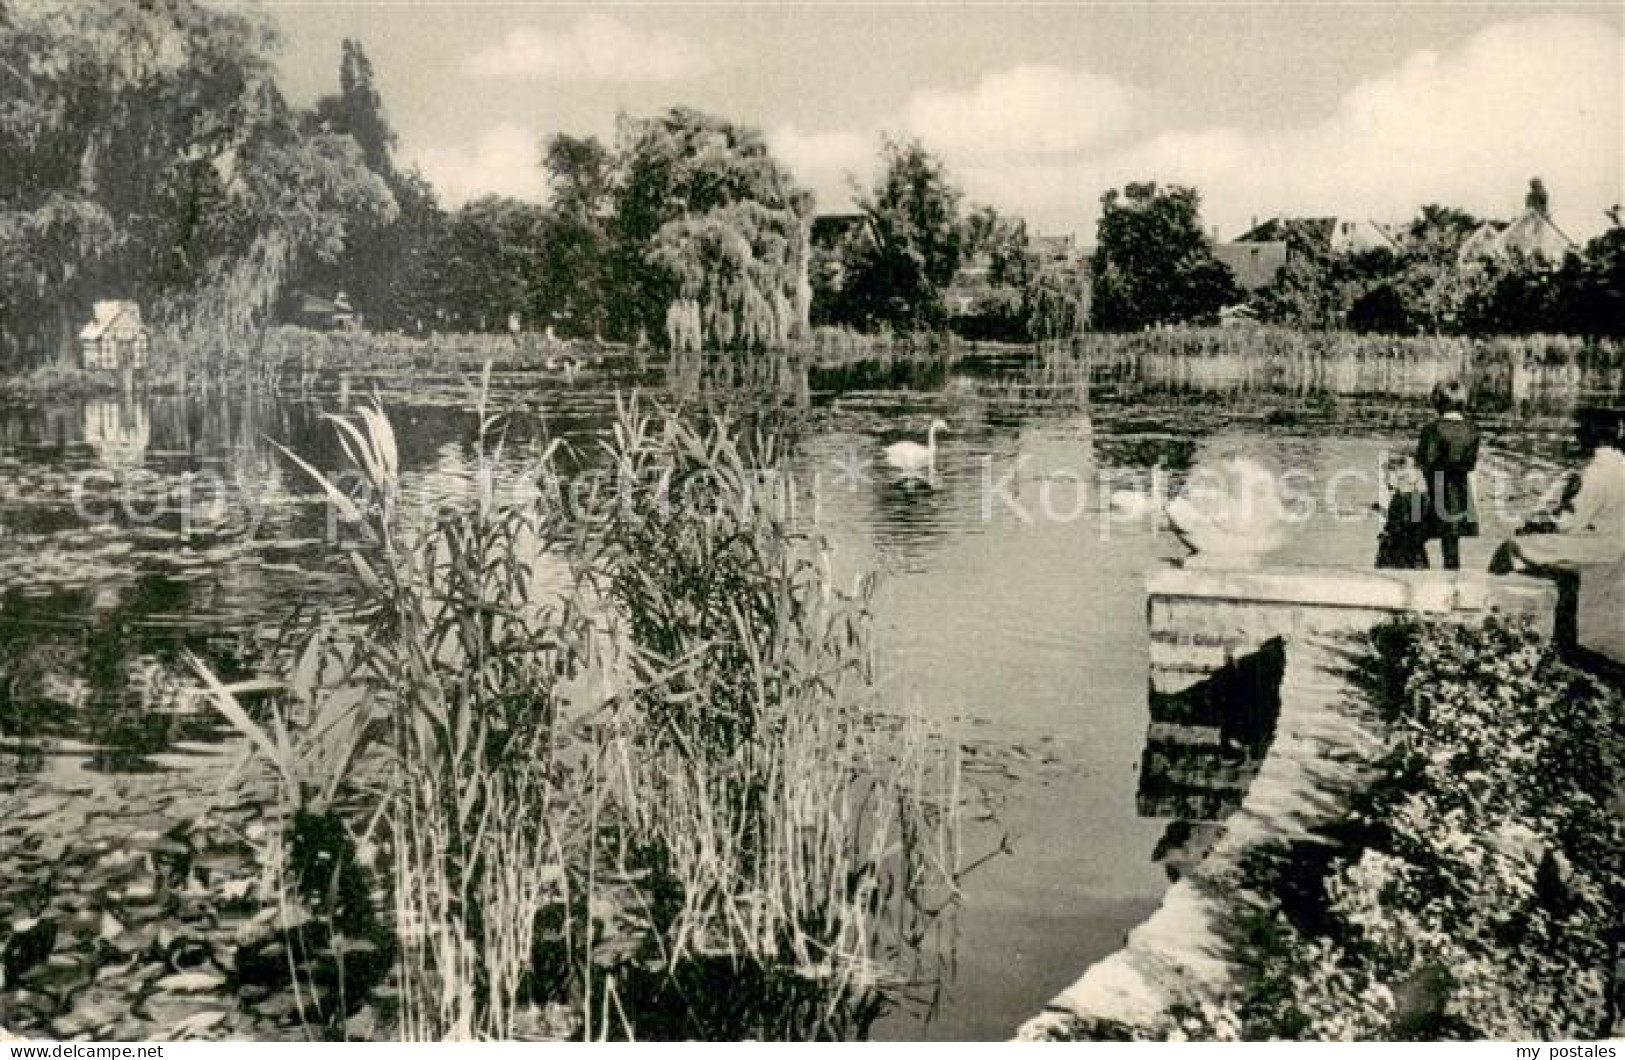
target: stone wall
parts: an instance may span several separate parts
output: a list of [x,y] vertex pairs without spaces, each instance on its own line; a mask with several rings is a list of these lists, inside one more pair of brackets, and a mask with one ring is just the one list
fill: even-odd
[[[1238,867],[1249,852],[1268,842],[1320,842],[1323,828],[1342,819],[1352,796],[1363,788],[1385,745],[1386,733],[1358,679],[1359,662],[1369,656],[1370,629],[1393,616],[1407,614],[1472,622],[1494,613],[1526,617],[1549,637],[1555,616],[1556,589],[1537,579],[1470,574],[1287,568],[1245,571],[1170,569],[1154,573],[1147,584],[1151,648],[1151,714],[1140,801],[1142,814],[1224,819],[1203,858],[1170,887],[1158,912],[1128,935],[1124,948],[1097,963],[1018,1032],[1022,1039],[1118,1037],[1148,1025],[1173,1004],[1215,995],[1239,970],[1229,962],[1222,928],[1249,899],[1235,885]],[[1211,755],[1231,744],[1265,748],[1258,759],[1218,760],[1221,767],[1206,775],[1188,749]],[[1169,774],[1152,780],[1154,798],[1147,798],[1147,770]],[[1214,778],[1204,793],[1202,775]]]

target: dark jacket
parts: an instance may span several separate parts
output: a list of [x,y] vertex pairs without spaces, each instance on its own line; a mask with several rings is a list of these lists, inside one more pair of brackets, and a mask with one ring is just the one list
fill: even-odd
[[1430,499],[1416,492],[1403,491],[1392,494],[1379,536],[1379,543],[1375,566],[1380,569],[1427,569],[1429,565],[1426,548],[1431,521],[1424,516]]
[[1478,536],[1478,517],[1469,476],[1478,461],[1479,435],[1476,427],[1467,419],[1452,416],[1436,419],[1424,428],[1418,445],[1417,463],[1425,477],[1430,503],[1428,507],[1429,536],[1436,537],[1445,532],[1452,532],[1457,536]]

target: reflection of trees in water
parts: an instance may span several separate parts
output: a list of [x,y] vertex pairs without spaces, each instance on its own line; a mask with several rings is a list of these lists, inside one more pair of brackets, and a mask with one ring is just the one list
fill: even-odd
[[803,356],[788,350],[756,351],[673,353],[666,365],[663,379],[666,389],[671,395],[684,400],[707,394],[755,395],[757,400],[770,395],[775,401],[785,401],[803,409],[810,403],[809,369]]
[[11,594],[0,600],[0,731],[30,747],[47,738],[79,739],[93,744],[92,768],[121,771],[144,771],[148,756],[166,751],[183,741],[218,740],[219,728],[213,715],[184,709],[179,653],[187,648],[215,662],[230,680],[249,674],[252,653],[245,638],[200,628],[185,629],[177,616],[191,615],[197,603],[195,586],[152,574],[129,584],[26,597]]
[[146,404],[129,398],[94,398],[86,400],[82,408],[83,420],[83,439],[97,454],[98,460],[104,468],[116,471],[139,467],[143,462],[152,439],[152,425]]

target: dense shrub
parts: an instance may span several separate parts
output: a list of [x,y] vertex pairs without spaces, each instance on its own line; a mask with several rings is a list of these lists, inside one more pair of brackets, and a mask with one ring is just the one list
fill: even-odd
[[[1361,838],[1316,881],[1304,879],[1302,852],[1282,851],[1256,861],[1247,889],[1271,897],[1268,906],[1237,926],[1237,955],[1252,975],[1232,996],[1171,1014],[1164,1032],[1176,1037],[1348,1039],[1573,1039],[1607,1032],[1611,966],[1621,924],[1625,834],[1617,804],[1621,781],[1621,696],[1560,662],[1528,630],[1494,622],[1482,629],[1451,625],[1400,628],[1384,639],[1393,744],[1352,825]],[[1296,895],[1290,907],[1277,896],[1289,889]]]

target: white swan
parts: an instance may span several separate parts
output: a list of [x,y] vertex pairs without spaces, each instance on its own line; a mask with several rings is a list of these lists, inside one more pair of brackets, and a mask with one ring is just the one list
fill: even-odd
[[937,445],[936,436],[938,432],[948,430],[948,424],[938,417],[932,421],[928,429],[927,442],[924,446],[912,441],[900,441],[886,447],[884,451],[885,460],[890,466],[905,471],[934,470]]

